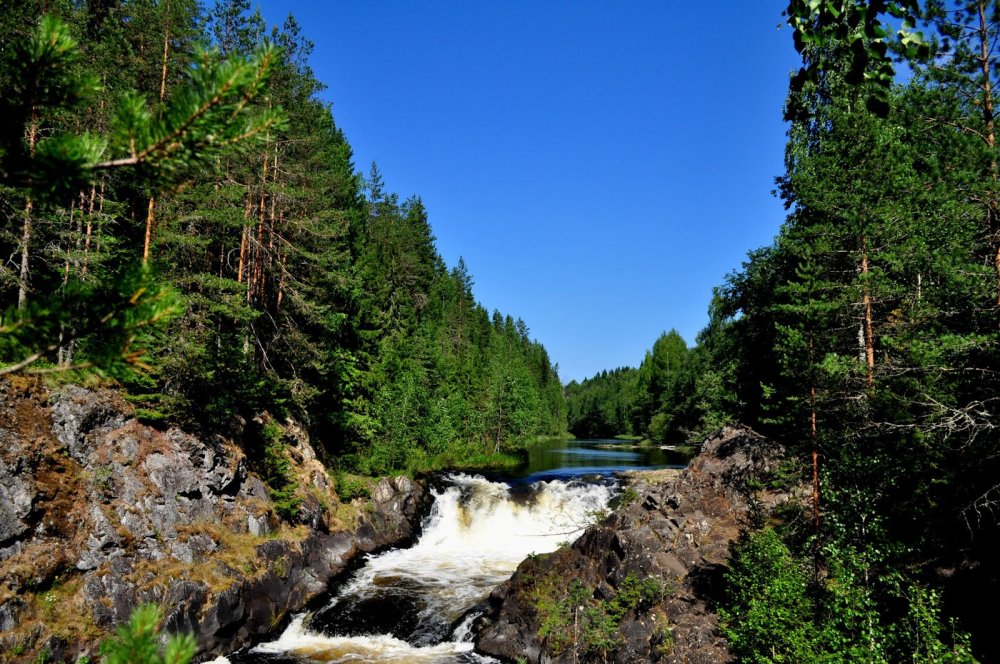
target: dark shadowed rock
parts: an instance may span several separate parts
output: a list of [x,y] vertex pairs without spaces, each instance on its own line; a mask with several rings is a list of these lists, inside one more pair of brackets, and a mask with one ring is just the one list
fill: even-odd
[[413,597],[403,593],[394,593],[391,589],[366,597],[352,597],[340,601],[332,607],[316,614],[310,622],[310,628],[332,636],[353,636],[367,634],[391,634],[397,638],[405,640],[410,638],[419,625],[419,611],[423,608]]

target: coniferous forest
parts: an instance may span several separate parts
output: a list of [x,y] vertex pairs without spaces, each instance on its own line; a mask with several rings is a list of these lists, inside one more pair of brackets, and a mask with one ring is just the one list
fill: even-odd
[[[54,381],[97,381],[120,389],[146,423],[260,438],[261,412],[302,421],[330,466],[362,474],[481,464],[567,429],[579,437],[638,436],[660,445],[696,443],[721,424],[742,423],[786,446],[790,461],[773,482],[809,487],[799,510],[757,523],[734,546],[717,605],[732,652],[745,662],[967,662],[998,657],[994,599],[1000,587],[1000,185],[996,119],[1000,1],[791,0],[785,15],[804,66],[792,76],[784,111],[789,126],[784,171],[775,185],[788,213],[772,244],[753,250],[715,289],[707,325],[690,347],[675,330],[662,334],[637,368],[616,368],[563,388],[555,365],[521,320],[485,309],[474,299],[472,266],[447,267],[435,248],[430,211],[419,198],[389,193],[375,164],[362,175],[308,65],[312,45],[292,16],[280,27],[267,26],[248,0],[221,0],[206,8],[192,0],[4,3],[0,60],[0,210],[6,219],[1,233],[2,374],[36,373]],[[280,489],[282,478],[263,458],[260,472]]]
[[370,474],[486,459],[566,428],[562,392],[556,368],[523,321],[484,309],[474,298],[472,274],[463,262],[449,270],[435,249],[428,211],[417,195],[404,199],[386,189],[375,163],[364,177],[356,170],[348,140],[338,128],[308,65],[312,45],[291,15],[281,27],[269,27],[247,0],[217,2],[209,10],[192,0],[158,2],[27,2],[4,6],[2,82],[5,120],[3,253],[9,257],[0,276],[5,317],[4,369],[77,377],[92,368],[121,386],[146,421],[175,423],[197,430],[239,430],[261,412],[303,420],[328,457],[345,469]]

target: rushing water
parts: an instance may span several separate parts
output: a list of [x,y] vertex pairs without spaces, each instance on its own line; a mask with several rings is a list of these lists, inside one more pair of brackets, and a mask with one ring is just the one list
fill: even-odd
[[455,474],[444,477],[439,488],[432,489],[434,501],[419,539],[411,548],[394,550],[369,558],[322,608],[311,614],[298,615],[277,639],[229,657],[232,664],[310,662],[353,663],[471,663],[496,661],[473,652],[471,627],[492,589],[508,578],[520,562],[530,554],[554,551],[561,543],[575,539],[608,504],[615,490],[610,473],[627,468],[670,465],[670,459],[625,447],[612,447],[610,441],[578,441],[536,449],[526,469],[507,477],[487,479],[479,475]]

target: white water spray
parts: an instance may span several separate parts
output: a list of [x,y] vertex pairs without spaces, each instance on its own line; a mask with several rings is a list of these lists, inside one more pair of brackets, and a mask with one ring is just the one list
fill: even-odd
[[487,598],[493,588],[508,578],[520,562],[533,553],[553,552],[562,542],[573,540],[606,508],[612,493],[611,487],[577,482],[540,482],[532,486],[529,494],[515,499],[506,484],[491,482],[479,476],[451,475],[447,489],[434,492],[435,501],[419,541],[409,549],[394,550],[369,559],[323,611],[335,612],[344,605],[375,599],[389,594],[412,606],[417,627],[404,639],[388,634],[338,635],[335,620],[325,627],[327,634],[311,629],[304,616],[298,616],[277,640],[254,648],[257,653],[287,653],[309,660],[335,663],[419,663],[494,662],[472,652],[472,623],[476,615],[468,613]]

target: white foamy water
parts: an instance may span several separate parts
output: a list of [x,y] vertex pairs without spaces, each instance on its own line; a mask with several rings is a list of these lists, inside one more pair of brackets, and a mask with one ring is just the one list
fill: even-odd
[[[412,548],[394,550],[371,558],[316,616],[317,628],[304,616],[298,616],[277,640],[257,647],[252,651],[262,655],[283,653],[310,661],[357,664],[494,662],[472,652],[472,623],[476,615],[468,613],[486,599],[493,588],[508,578],[521,561],[531,554],[554,551],[562,542],[574,540],[608,503],[613,491],[607,486],[556,481],[533,484],[530,495],[513,499],[506,484],[492,482],[478,476],[452,475],[446,490],[434,492],[435,501],[419,541]],[[352,628],[354,635],[338,635],[337,612],[368,602],[383,602],[375,605],[381,619],[401,605],[400,616],[409,609],[416,624],[398,628],[406,634],[357,634],[365,629]]]
[[283,634],[276,641],[258,646],[254,651],[260,653],[290,653],[306,659],[321,662],[338,662],[366,663],[389,662],[424,663],[451,662],[463,655],[471,655],[472,659],[457,660],[472,662],[495,662],[492,658],[481,657],[472,653],[473,644],[469,642],[445,642],[433,646],[417,647],[389,635],[354,636],[346,637],[328,636],[311,632],[303,627],[303,615],[295,618]]

